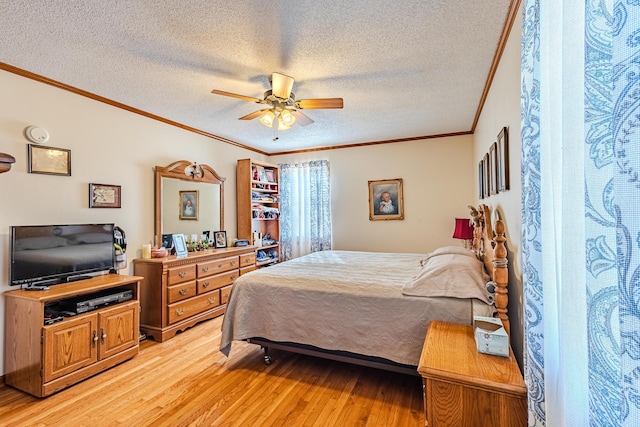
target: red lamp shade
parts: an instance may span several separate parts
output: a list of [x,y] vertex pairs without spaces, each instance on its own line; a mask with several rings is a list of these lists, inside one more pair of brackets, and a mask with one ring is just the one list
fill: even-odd
[[454,232],[452,237],[457,239],[468,240],[473,240],[473,228],[470,223],[469,219],[455,218],[455,227]]

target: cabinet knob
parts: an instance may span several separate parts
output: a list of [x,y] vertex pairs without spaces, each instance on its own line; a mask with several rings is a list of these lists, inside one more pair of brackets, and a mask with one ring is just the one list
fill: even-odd
[[101,335],[102,343],[104,344],[106,340],[107,336],[107,335],[104,330],[105,329],[101,329]]
[[175,314],[179,316],[183,315],[184,313],[184,308],[178,308],[180,309],[176,309]]
[[187,289],[180,289],[179,292],[179,294],[183,296],[186,295],[187,291]]
[[95,347],[99,339],[97,331],[93,330],[92,346]]
[[186,277],[186,272],[182,271],[178,273],[179,277],[182,278]]

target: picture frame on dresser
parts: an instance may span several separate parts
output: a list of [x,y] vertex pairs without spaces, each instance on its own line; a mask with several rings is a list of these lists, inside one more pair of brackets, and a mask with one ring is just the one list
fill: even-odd
[[177,258],[183,258],[188,256],[188,252],[185,238],[183,234],[172,234],[172,238],[174,246],[175,251]]
[[214,232],[214,247],[217,248],[225,248],[227,245],[227,240],[226,231],[218,231]]

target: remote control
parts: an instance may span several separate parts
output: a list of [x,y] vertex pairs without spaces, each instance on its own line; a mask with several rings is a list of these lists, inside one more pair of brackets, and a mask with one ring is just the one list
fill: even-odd
[[43,285],[32,285],[25,288],[23,289],[30,291],[45,290],[49,290],[49,286]]

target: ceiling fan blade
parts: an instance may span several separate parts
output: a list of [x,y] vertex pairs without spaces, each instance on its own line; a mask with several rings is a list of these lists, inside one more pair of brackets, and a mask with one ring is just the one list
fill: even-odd
[[241,117],[237,120],[250,120],[258,117],[265,113],[265,112],[269,110],[270,109],[263,109],[251,113],[242,117]]
[[298,123],[302,126],[306,126],[311,124],[315,122],[310,118],[301,112],[296,110],[289,110],[291,113],[296,119],[297,123]]
[[272,88],[272,92],[276,97],[284,99],[288,99],[290,97],[294,82],[294,78],[279,73],[273,72],[271,80]]
[[214,89],[211,93],[215,94],[232,97],[258,103],[261,103],[263,100],[256,98],[251,97],[237,94],[223,91]]
[[301,109],[339,109],[343,108],[343,98],[325,98],[323,99],[312,99],[300,100],[295,102],[295,107]]

